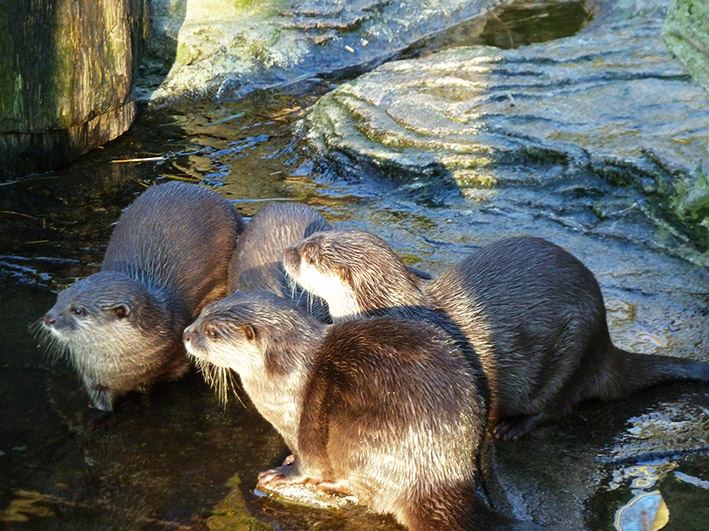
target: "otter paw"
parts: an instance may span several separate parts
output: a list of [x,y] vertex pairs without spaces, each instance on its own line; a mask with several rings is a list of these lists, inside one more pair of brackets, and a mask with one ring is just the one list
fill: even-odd
[[343,495],[352,495],[348,482],[344,480],[336,480],[332,481],[323,481],[316,484],[315,489],[319,491],[338,494]]
[[257,488],[261,489],[263,487],[272,488],[283,483],[293,484],[318,483],[319,480],[302,474],[297,466],[295,458],[290,459],[291,455],[284,461],[284,465],[259,473],[257,483]]
[[276,468],[267,470],[262,472],[258,474],[257,483],[257,489],[268,488],[272,488],[282,483],[286,482],[286,476],[281,469],[284,467],[278,467]]
[[496,439],[506,442],[513,441],[518,439],[533,429],[538,423],[540,415],[536,414],[534,415],[522,415],[506,418],[502,420],[493,428],[492,433]]

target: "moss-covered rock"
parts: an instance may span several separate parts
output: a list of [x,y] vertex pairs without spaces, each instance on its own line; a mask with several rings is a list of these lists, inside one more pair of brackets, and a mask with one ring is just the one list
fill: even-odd
[[709,90],[709,4],[704,0],[673,0],[663,28],[663,36],[669,50],[680,60],[687,70],[705,89]]
[[[704,0],[674,0],[669,11],[663,29],[663,36],[668,48],[698,83],[709,92],[709,4]],[[707,148],[699,178],[693,179],[682,178],[678,186],[678,191],[674,204],[677,215],[688,222],[701,225],[709,235],[709,138],[706,138]]]

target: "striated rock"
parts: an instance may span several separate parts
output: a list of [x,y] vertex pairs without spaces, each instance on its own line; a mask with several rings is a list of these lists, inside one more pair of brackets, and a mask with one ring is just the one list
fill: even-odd
[[15,0],[0,9],[0,135],[0,176],[19,175],[34,171],[45,171],[70,161],[123,133],[132,123],[135,113],[133,83],[139,61],[143,36],[144,0],[81,2],[43,0],[31,3]]
[[141,98],[159,104],[187,97],[234,98],[256,89],[290,84],[314,76],[384,61],[403,48],[420,39],[457,23],[487,12],[506,0],[426,0],[414,2],[391,2],[387,0],[303,0],[250,2],[246,1],[226,3],[213,0],[151,0],[151,33],[144,79],[141,83]]
[[[362,175],[364,169],[408,182],[428,183],[432,177],[441,177],[475,199],[485,198],[486,190],[517,186],[532,187],[577,186],[592,195],[606,195],[614,187],[634,188],[653,201],[647,208],[652,223],[691,245],[709,245],[709,230],[690,207],[698,190],[706,189],[705,170],[702,166],[709,126],[709,96],[687,76],[681,65],[666,51],[660,33],[666,3],[624,2],[597,5],[597,18],[576,36],[511,50],[482,46],[452,48],[425,58],[387,63],[324,96],[300,125],[311,147],[352,174]],[[601,177],[589,188],[589,181]]]

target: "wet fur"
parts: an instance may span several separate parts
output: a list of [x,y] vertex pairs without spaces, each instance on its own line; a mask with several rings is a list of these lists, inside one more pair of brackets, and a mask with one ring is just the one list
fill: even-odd
[[100,272],[78,281],[58,295],[56,305],[45,315],[44,330],[51,348],[66,355],[81,377],[94,407],[111,411],[115,399],[131,390],[143,390],[159,380],[178,379],[189,369],[189,362],[182,345],[182,331],[206,304],[226,295],[229,262],[244,222],[229,202],[216,193],[195,185],[180,183],[168,183],[150,188],[122,213],[111,236]]
[[347,489],[375,511],[394,514],[398,521],[414,530],[512,529],[537,527],[506,518],[485,506],[475,494],[476,457],[484,430],[486,410],[463,357],[450,336],[434,325],[400,318],[366,319],[325,326],[284,300],[268,294],[238,292],[205,308],[199,318],[184,331],[188,352],[201,362],[237,370],[246,390],[257,409],[279,431],[295,456],[295,463],[266,473],[261,481],[307,482]]
[[589,398],[618,398],[657,383],[674,380],[709,381],[709,364],[665,356],[629,353],[614,346],[610,338],[602,295],[595,277],[581,262],[558,246],[541,239],[528,237],[512,238],[483,247],[430,282],[419,281],[406,272],[405,267],[387,244],[375,235],[358,231],[338,231],[313,236],[286,250],[284,261],[287,272],[298,282],[327,300],[334,319],[339,320],[365,315],[387,314],[414,317],[425,307],[447,313],[467,338],[487,376],[491,397],[490,425],[500,439],[515,439],[537,426],[565,415],[580,401]]
[[329,320],[327,306],[322,299],[315,297],[292,282],[283,270],[282,263],[283,250],[316,232],[332,230],[331,226],[317,210],[304,204],[288,202],[272,202],[266,204],[254,215],[240,239],[239,244],[231,260],[229,279],[229,292],[257,290],[266,290],[278,296],[290,299],[323,321]]

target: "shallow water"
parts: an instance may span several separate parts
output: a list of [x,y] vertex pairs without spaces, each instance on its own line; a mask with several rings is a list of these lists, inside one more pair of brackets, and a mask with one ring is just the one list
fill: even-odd
[[[54,294],[74,280],[96,271],[117,216],[147,184],[170,178],[200,181],[233,201],[247,218],[267,199],[300,200],[318,208],[336,227],[371,230],[385,238],[408,263],[438,273],[478,246],[508,236],[524,233],[548,238],[572,251],[596,273],[606,298],[613,339],[621,346],[635,350],[709,359],[706,352],[709,275],[706,270],[685,260],[659,253],[640,242],[663,235],[646,233],[651,224],[632,208],[602,235],[585,233],[588,200],[579,190],[577,203],[561,190],[532,190],[514,186],[481,195],[449,188],[395,183],[363,171],[361,179],[340,176],[336,169],[315,161],[291,133],[291,124],[330,87],[325,82],[292,88],[291,94],[258,94],[237,102],[197,104],[168,114],[144,113],[127,135],[67,166],[49,174],[0,183],[0,414],[0,521],[8,528],[170,529],[185,526],[195,529],[396,529],[392,520],[355,507],[326,512],[258,497],[253,491],[257,472],[280,462],[288,451],[276,433],[259,417],[243,392],[223,409],[198,374],[122,402],[111,422],[93,425],[83,389],[65,362],[50,363],[28,328],[53,304]],[[661,388],[628,400],[589,406],[567,423],[545,428],[541,434],[564,440],[586,429],[601,431],[608,445],[601,465],[593,458],[595,495],[583,510],[594,529],[611,529],[617,513],[639,492],[660,490],[671,514],[668,529],[692,529],[706,520],[709,503],[709,428],[709,394],[706,388],[690,385]],[[657,478],[639,488],[630,468],[651,465]],[[608,197],[632,206],[633,192],[608,188]],[[645,448],[641,444],[648,430],[666,446]],[[552,209],[539,208],[558,192],[564,204]],[[659,427],[688,423],[688,431],[663,432]],[[625,509],[622,515],[637,523],[640,517]],[[546,473],[564,475],[551,462]],[[139,158],[143,162],[114,162]],[[524,447],[510,445],[508,453]]]

